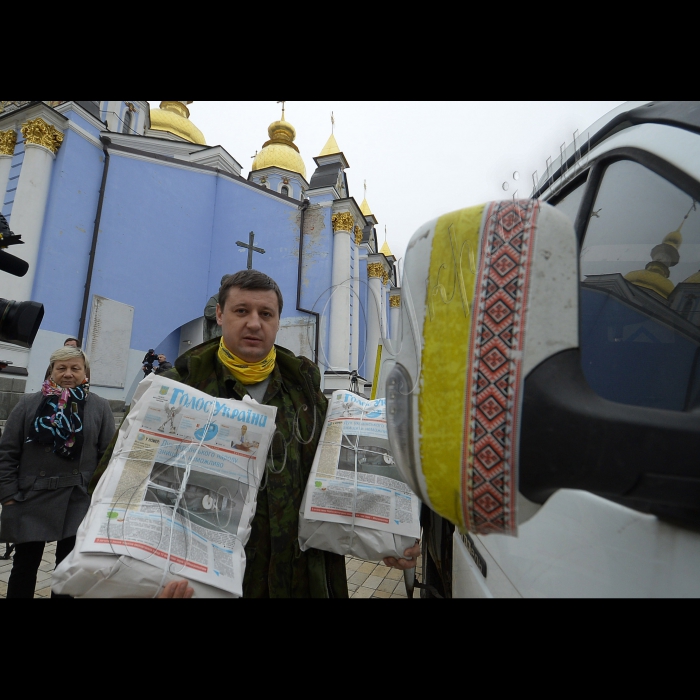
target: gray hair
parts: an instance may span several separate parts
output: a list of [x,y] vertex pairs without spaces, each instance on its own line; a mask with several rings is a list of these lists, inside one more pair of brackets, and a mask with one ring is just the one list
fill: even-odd
[[50,357],[49,372],[52,372],[55,362],[68,360],[80,357],[83,359],[86,373],[86,375],[89,375],[89,362],[85,354],[81,349],[70,346],[63,346],[52,353]]

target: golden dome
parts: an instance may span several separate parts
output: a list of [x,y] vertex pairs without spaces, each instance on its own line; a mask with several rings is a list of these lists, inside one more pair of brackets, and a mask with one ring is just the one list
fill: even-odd
[[624,278],[637,286],[646,288],[651,290],[663,297],[667,298],[675,287],[672,281],[665,277],[663,269],[656,269],[652,267],[655,263],[651,262],[646,270],[641,270],[633,271],[624,275]]
[[262,150],[258,152],[251,167],[252,171],[270,167],[278,167],[301,174],[306,179],[306,169],[302,158],[297,147],[293,142],[297,132],[291,123],[282,119],[272,123],[268,128],[269,140],[263,144]]
[[185,102],[177,101],[161,101],[159,109],[152,109],[150,113],[151,129],[169,132],[184,139],[193,143],[205,145],[205,139],[202,133],[189,119],[189,111]]
[[698,271],[690,276],[684,280],[682,281],[685,283],[691,283],[696,284],[700,283],[700,271]]
[[319,157],[340,153],[341,152],[333,134],[332,133],[322,150],[319,154]]

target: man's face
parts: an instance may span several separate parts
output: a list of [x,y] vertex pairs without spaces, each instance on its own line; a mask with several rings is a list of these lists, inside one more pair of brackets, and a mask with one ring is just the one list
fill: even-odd
[[267,356],[272,348],[280,325],[277,294],[272,290],[249,290],[233,287],[228,290],[223,311],[219,302],[216,311],[218,325],[222,326],[222,333],[225,345],[230,351],[243,360],[250,363],[259,362]]
[[161,363],[165,362],[166,360],[166,356],[162,354],[159,354],[158,357],[158,362]]
[[86,376],[85,365],[83,359],[79,357],[55,362],[51,373],[51,379],[58,385],[64,388],[73,388],[81,384],[85,380]]
[[64,343],[64,346],[73,347],[77,348],[77,342],[74,340],[69,340]]

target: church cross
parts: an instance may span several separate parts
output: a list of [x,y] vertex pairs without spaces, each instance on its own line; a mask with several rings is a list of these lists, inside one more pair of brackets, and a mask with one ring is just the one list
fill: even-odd
[[264,249],[257,247],[253,246],[254,238],[254,233],[252,230],[249,234],[249,243],[247,244],[237,240],[236,244],[241,247],[248,249],[247,269],[252,269],[252,261],[253,251],[263,254],[266,253]]
[[284,120],[285,105],[285,101],[277,101],[277,103],[282,105],[282,115],[281,119]]

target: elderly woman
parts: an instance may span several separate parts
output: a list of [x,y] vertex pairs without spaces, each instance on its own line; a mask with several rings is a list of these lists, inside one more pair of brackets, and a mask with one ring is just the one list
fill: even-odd
[[23,395],[9,416],[0,441],[0,539],[17,544],[7,590],[7,598],[33,598],[38,570],[46,542],[57,541],[56,565],[73,550],[77,528],[87,512],[90,502],[87,485],[115,431],[114,419],[108,401],[89,392],[87,377],[89,365],[84,353],[78,348],[65,346],[52,353],[50,360],[50,377],[44,381],[41,392]]

